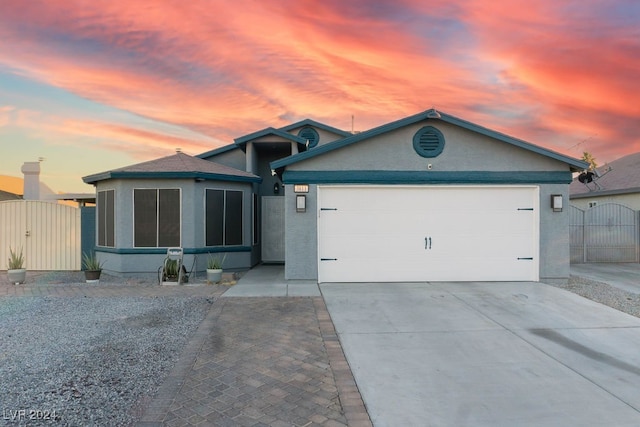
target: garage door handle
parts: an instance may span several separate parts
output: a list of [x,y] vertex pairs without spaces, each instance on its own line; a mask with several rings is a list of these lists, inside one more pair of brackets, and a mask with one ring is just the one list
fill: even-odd
[[432,242],[431,237],[425,237],[425,250],[430,250]]
[[324,261],[337,261],[337,258],[322,258],[319,260]]

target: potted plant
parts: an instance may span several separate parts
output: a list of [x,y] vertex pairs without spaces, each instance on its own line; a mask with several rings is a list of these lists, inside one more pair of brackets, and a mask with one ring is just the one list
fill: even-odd
[[10,282],[15,284],[24,283],[26,279],[26,270],[24,267],[25,260],[23,254],[22,249],[14,251],[10,246],[9,250],[10,254],[8,261],[8,277]]
[[101,274],[103,263],[101,263],[94,252],[89,253],[91,254],[83,253],[83,259],[85,278],[87,282],[91,282],[99,280]]
[[217,283],[221,281],[222,277],[224,260],[226,259],[226,253],[221,260],[218,256],[212,256],[210,253],[207,262],[207,281],[211,283]]

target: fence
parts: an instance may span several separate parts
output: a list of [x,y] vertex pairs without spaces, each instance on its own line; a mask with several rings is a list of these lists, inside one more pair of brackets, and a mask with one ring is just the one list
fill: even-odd
[[22,248],[27,270],[81,270],[81,216],[79,208],[49,202],[17,200],[0,202],[0,269],[6,269],[9,255],[9,247],[16,249]]
[[603,203],[585,211],[574,206],[570,206],[570,217],[571,263],[594,263],[639,262],[639,231],[640,227],[638,211],[616,203]]

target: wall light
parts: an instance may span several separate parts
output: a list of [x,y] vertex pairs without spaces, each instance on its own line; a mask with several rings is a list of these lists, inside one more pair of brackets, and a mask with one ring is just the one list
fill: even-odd
[[551,207],[554,213],[555,212],[562,212],[563,208],[563,196],[560,194],[553,194],[555,195],[551,195]]
[[280,189],[279,183],[277,181],[275,184],[274,182],[273,190],[274,194],[278,194]]
[[306,195],[296,195],[296,212],[306,212]]

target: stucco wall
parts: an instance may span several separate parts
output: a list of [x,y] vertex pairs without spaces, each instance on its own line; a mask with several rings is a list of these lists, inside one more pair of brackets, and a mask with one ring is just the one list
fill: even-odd
[[[570,245],[569,220],[568,185],[560,184],[540,185],[540,281],[545,282],[559,281],[564,282],[570,277]],[[554,212],[551,208],[551,198],[552,194],[563,194],[563,212]]]
[[[426,171],[431,163],[431,170],[459,172],[468,171],[513,172],[514,178],[522,171],[549,172],[569,172],[569,166],[561,161],[445,123],[431,121],[413,125],[311,158],[288,166],[287,171],[344,171],[367,170],[406,171]],[[568,184],[544,184],[530,183],[539,186],[540,202],[540,281],[566,281],[569,276]],[[286,193],[286,245],[285,278],[290,279],[317,279],[317,228],[316,185],[310,185],[310,191],[307,197],[307,213],[295,213],[295,195],[292,190]],[[435,158],[422,158],[413,150],[413,135],[425,125],[431,125],[439,129],[445,136],[445,147],[443,153]],[[550,206],[550,194],[563,194],[565,207],[562,212],[553,212]],[[509,185],[508,181],[500,185]]]
[[[338,149],[320,156],[287,166],[287,170],[407,170],[426,171],[430,163],[433,171],[551,171],[564,170],[568,171],[568,167],[561,162],[485,136],[445,123],[427,122],[413,125]],[[413,135],[425,125],[433,126],[443,133],[445,140],[444,151],[437,158],[425,158],[420,156],[413,150]]]
[[[104,268],[107,273],[119,275],[144,276],[155,277],[166,255],[166,248],[160,248],[154,253],[143,253],[154,250],[150,248],[133,248],[133,190],[142,188],[157,189],[172,189],[179,188],[181,192],[181,245],[185,251],[184,265],[187,269],[202,272],[206,269],[207,251],[215,252],[224,250],[217,247],[205,248],[205,212],[204,201],[206,189],[226,189],[243,191],[243,246],[252,246],[252,185],[247,183],[216,181],[196,182],[192,179],[158,180],[112,180],[100,182],[96,191],[115,190],[115,248],[97,248],[98,257],[105,262]],[[251,251],[236,252],[230,247],[223,267],[228,270],[245,270],[252,266]]]
[[285,278],[290,279],[317,279],[318,273],[317,262],[317,185],[309,185],[309,191],[306,195],[306,213],[296,212],[296,196],[291,185],[287,185],[285,195]]
[[228,166],[240,170],[246,170],[245,152],[239,148],[237,148],[203,159]]

